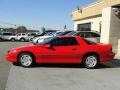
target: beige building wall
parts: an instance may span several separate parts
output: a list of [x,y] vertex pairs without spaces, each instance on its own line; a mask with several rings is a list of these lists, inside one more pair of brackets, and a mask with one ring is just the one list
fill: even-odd
[[115,13],[112,9],[111,11],[111,15],[110,28],[110,41],[109,42],[113,44],[113,49],[114,47],[115,52],[117,52],[118,45],[118,41],[120,38],[120,19]]
[[97,1],[85,7],[81,8],[81,11],[75,10],[71,13],[72,19],[72,20],[76,21],[77,20],[85,19],[85,18],[98,15],[102,14],[103,7],[104,8],[105,8],[120,4],[120,0],[97,0],[99,1],[95,0]]
[[99,17],[95,17],[90,19],[86,19],[74,22],[74,30],[77,30],[78,24],[91,23],[91,30],[100,32],[100,28],[101,20],[102,19],[101,16]]
[[107,7],[109,8],[104,8],[102,12],[102,23],[101,36],[100,42],[103,43],[109,43],[110,32],[110,28],[111,16],[111,7]]
[[120,18],[118,18],[115,14],[115,13],[112,9],[112,7],[106,7],[108,8],[104,8],[102,12],[102,24],[101,37],[101,41],[99,42],[104,43],[111,43],[113,45],[113,49],[115,53],[117,53],[118,45],[118,41],[120,38]]

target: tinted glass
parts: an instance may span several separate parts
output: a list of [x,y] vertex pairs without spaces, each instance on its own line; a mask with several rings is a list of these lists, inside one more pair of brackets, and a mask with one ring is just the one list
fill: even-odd
[[92,32],[86,32],[85,34],[85,38],[91,38],[100,37],[100,35]]
[[80,36],[84,38],[85,37],[85,33],[83,32],[79,32],[75,35]]
[[97,43],[90,41],[86,39],[83,40],[89,45],[96,44],[97,44]]
[[67,34],[66,33],[66,37],[68,35],[72,36],[70,35],[75,35],[77,33],[75,32],[71,32]]
[[73,31],[66,31],[61,34],[64,35],[65,35]]
[[91,23],[86,23],[84,24],[78,24],[78,31],[91,31]]
[[90,32],[86,32],[85,34],[85,38],[92,38],[92,34]]
[[3,35],[12,35],[12,33],[3,33]]
[[27,35],[31,36],[35,36],[37,34],[35,33],[32,33]]
[[26,34],[21,34],[24,35]]
[[53,35],[57,36],[62,35],[63,32],[57,32]]
[[65,46],[78,45],[78,43],[75,38],[57,38],[53,40],[50,42],[51,45],[56,46]]
[[100,35],[96,33],[91,33],[91,36],[94,37],[100,37]]

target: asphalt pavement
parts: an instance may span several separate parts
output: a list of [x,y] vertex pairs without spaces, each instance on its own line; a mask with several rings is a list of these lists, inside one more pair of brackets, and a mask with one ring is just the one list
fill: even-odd
[[29,44],[30,43],[16,42],[0,42],[0,83],[0,90],[120,90],[120,60],[114,60],[111,62],[101,63],[103,64],[99,65],[96,69],[87,69],[82,67],[82,65],[54,65],[56,64],[36,65],[35,67],[29,68],[24,68],[19,66],[15,66],[10,63],[5,61],[4,58],[5,53],[11,48],[12,48],[23,45]]
[[5,60],[5,55],[9,49],[10,50],[12,48],[13,48],[23,45],[28,44],[30,43],[22,42],[0,42],[0,90],[4,90],[4,89],[6,86],[6,84],[8,77],[11,66],[11,63],[10,63],[6,61]]

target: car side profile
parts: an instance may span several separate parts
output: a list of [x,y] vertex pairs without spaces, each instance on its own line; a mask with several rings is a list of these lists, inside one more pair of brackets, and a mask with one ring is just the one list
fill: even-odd
[[19,47],[15,49],[11,49],[10,52],[9,50],[6,56],[6,60],[15,63],[19,63],[21,66],[26,67],[30,67],[36,63],[42,64],[44,63],[61,64],[82,64],[87,68],[92,69],[90,68],[94,68],[99,64],[97,63],[109,61],[113,60],[113,59],[115,55],[112,51],[112,46],[111,44],[107,44],[95,43],[85,40],[79,36],[58,36],[60,37],[55,37],[47,39],[42,43],[38,45],[30,45]]
[[10,32],[1,32],[0,35],[0,41],[1,41],[9,40],[9,36],[10,37],[14,34]]

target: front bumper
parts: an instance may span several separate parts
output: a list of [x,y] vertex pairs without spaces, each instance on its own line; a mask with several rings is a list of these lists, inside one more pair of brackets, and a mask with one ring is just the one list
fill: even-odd
[[6,61],[13,62],[17,62],[17,54],[15,53],[9,53],[5,55],[5,57]]

